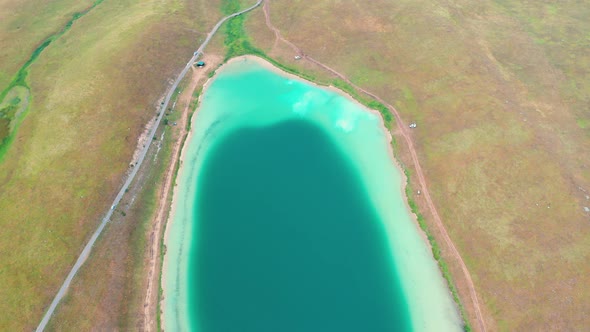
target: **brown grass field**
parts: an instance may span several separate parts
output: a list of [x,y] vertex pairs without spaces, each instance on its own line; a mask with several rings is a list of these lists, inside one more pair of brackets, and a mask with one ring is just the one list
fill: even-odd
[[[590,267],[587,263],[590,251],[590,216],[582,207],[589,206],[590,176],[589,84],[587,47],[589,43],[588,9],[578,3],[557,4],[531,3],[524,5],[516,1],[481,2],[457,1],[322,1],[312,2],[272,0],[270,4],[274,24],[285,37],[316,59],[345,74],[356,84],[378,95],[397,107],[406,122],[416,121],[419,127],[412,133],[421,163],[426,172],[429,188],[446,227],[471,272],[484,310],[488,330],[581,330],[589,325]],[[288,47],[274,46],[273,35],[266,31],[260,17],[248,21],[248,30],[257,46],[286,62],[293,62]],[[471,313],[461,279],[456,279],[466,309]],[[400,146],[400,159],[412,170],[404,146]],[[449,262],[454,276],[459,276],[456,266]]]
[[[312,57],[346,75],[351,81],[396,106],[405,122],[418,122],[411,135],[436,206],[473,279],[489,331],[542,331],[583,330],[590,325],[590,216],[582,207],[590,205],[590,110],[590,8],[579,2],[522,2],[514,0],[481,1],[453,0],[295,1],[269,0],[273,23],[285,37]],[[43,52],[31,67],[27,81],[31,89],[28,113],[0,167],[0,330],[32,330],[121,185],[139,137],[169,84],[219,17],[223,1],[153,0],[104,0]],[[172,150],[179,134],[172,127],[164,128],[140,177],[77,277],[50,325],[49,330],[137,330],[145,328],[142,318],[149,231]],[[73,13],[89,7],[93,1],[30,1],[0,0],[0,91],[5,87],[35,48],[70,19]],[[277,41],[265,23],[261,8],[246,16],[246,30],[251,43],[273,58],[326,84],[335,77],[307,61],[294,61],[292,48]],[[447,261],[472,324],[473,309],[456,263]],[[407,149],[398,136],[397,155],[409,171],[413,191],[419,190]],[[223,30],[207,51],[223,57]],[[421,196],[414,197],[429,223],[433,221]]]

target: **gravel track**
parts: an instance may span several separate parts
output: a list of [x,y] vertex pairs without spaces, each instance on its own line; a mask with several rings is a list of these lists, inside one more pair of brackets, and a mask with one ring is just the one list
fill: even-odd
[[264,0],[258,0],[253,6],[222,18],[213,28],[205,40],[195,52],[169,89],[165,99],[160,108],[158,116],[149,134],[146,144],[141,151],[137,160],[130,163],[136,164],[115,198],[110,208],[84,248],[57,293],[35,331],[39,332],[44,331],[55,310],[69,288],[74,277],[85,262],[91,252],[96,241],[104,229],[122,198],[125,193],[134,179],[147,154],[154,136],[165,113],[167,107],[176,89],[181,81],[202,53],[207,45],[224,22],[232,18],[250,11],[259,6]]

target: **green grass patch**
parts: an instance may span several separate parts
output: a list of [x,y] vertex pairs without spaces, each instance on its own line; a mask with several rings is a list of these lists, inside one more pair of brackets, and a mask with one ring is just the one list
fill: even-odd
[[[35,48],[27,60],[18,71],[8,86],[0,92],[0,103],[4,100],[12,89],[19,86],[30,89],[26,81],[29,68],[46,48],[53,42],[70,30],[74,23],[105,0],[96,0],[91,6],[84,10],[73,14],[71,19],[57,32],[46,38],[40,45]],[[18,126],[18,124],[11,123],[20,120],[16,118],[18,106],[12,114],[6,109],[0,109],[0,117],[5,118],[0,125],[0,162],[2,162],[4,156],[12,140]],[[25,115],[26,110],[22,110],[21,117]],[[2,130],[5,126],[9,130]],[[7,121],[10,122],[6,125],[3,123]],[[15,105],[19,103],[19,99]]]
[[221,7],[221,12],[226,15],[230,15],[240,10],[240,4],[238,0],[222,0]]
[[8,119],[4,118],[0,118],[0,137],[4,137],[8,136],[9,132],[10,125],[10,121]]
[[576,120],[577,125],[581,128],[584,129],[590,128],[590,120],[588,119],[586,119],[580,118]]
[[227,61],[231,58],[243,55],[250,54],[262,56],[264,53],[260,50],[254,47],[244,31],[244,24],[245,16],[241,15],[229,20],[225,27],[225,37],[224,44],[227,49],[225,60]]
[[28,59],[19,70],[8,87],[4,89],[0,95],[0,100],[4,99],[9,90],[16,86],[21,86],[28,87],[26,80],[28,73],[28,69],[40,55],[51,43],[59,38],[69,30],[70,30],[74,23],[93,9],[105,0],[96,0],[93,5],[83,11],[74,13],[69,21],[57,32],[48,37],[38,46],[34,50]]
[[411,89],[407,87],[403,87],[402,90],[403,95],[405,103],[405,108],[409,111],[413,113],[417,110],[417,102],[413,93]]
[[[251,41],[246,32],[245,33],[244,22],[246,17],[246,13],[230,19],[225,25],[224,30],[225,35],[224,44],[226,51],[225,61],[238,56],[249,54],[263,56],[264,52],[253,46]],[[242,7],[239,0],[223,0],[221,10],[225,15],[229,15],[239,11]]]

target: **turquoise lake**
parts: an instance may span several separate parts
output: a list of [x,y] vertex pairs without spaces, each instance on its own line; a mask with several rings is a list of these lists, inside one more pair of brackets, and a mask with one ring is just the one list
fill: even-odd
[[183,153],[173,212],[166,239],[166,260],[164,268],[164,326],[165,330],[225,331],[461,331],[461,321],[449,292],[426,243],[405,205],[401,174],[391,156],[388,134],[384,131],[379,116],[337,92],[316,86],[277,71],[261,60],[250,57],[235,59],[222,67],[205,90],[193,122],[192,134]]

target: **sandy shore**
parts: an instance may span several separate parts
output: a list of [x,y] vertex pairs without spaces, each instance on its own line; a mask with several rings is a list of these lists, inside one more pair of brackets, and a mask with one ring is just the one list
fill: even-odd
[[[286,78],[300,81],[323,89],[327,89],[344,97],[348,100],[354,103],[363,110],[377,116],[379,123],[380,129],[385,133],[384,137],[390,161],[395,166],[403,180],[398,188],[401,195],[408,214],[412,220],[420,236],[430,250],[430,243],[418,223],[416,215],[412,213],[405,192],[407,179],[400,163],[395,157],[391,145],[392,137],[391,132],[387,129],[381,116],[380,112],[369,108],[359,102],[347,93],[333,86],[327,86],[318,84],[304,79],[294,74],[286,72],[267,61],[256,56],[247,55],[230,59],[217,70],[223,70],[225,64],[253,61],[262,66],[266,69]],[[170,207],[170,212],[165,222],[163,240],[165,248],[168,244],[170,226],[174,219],[178,200],[179,189],[176,185],[173,190],[172,201]],[[185,170],[183,162],[188,148],[191,144],[194,132],[191,130],[187,134],[182,146],[180,155],[177,161],[180,165],[178,171],[177,178],[181,179],[182,175]],[[161,285],[163,292],[162,301],[159,306],[165,311],[166,291],[166,271],[168,267],[168,257],[164,254],[163,267],[161,273]],[[208,87],[217,76],[214,76],[206,81],[203,86],[203,91],[201,95],[205,94]],[[197,121],[198,116],[193,116],[191,120],[191,128],[195,128],[194,122]],[[162,327],[164,330],[164,313],[161,313],[161,320]],[[194,115],[198,113],[200,106],[200,102]],[[168,202],[160,202],[160,204],[165,204]]]
[[[176,158],[176,156],[183,156],[185,143],[190,139],[191,132],[186,131],[190,113],[190,105],[193,99],[192,95],[202,82],[207,78],[208,70],[194,69],[191,74],[190,80],[186,88],[182,92],[177,101],[178,106],[176,108],[181,114],[177,122],[177,127],[181,130],[177,133],[177,137],[172,148],[172,155],[175,158],[166,171],[163,187],[160,191],[158,209],[156,212],[155,222],[152,228],[150,239],[150,252],[147,288],[144,303],[144,330],[149,331],[153,330],[158,330],[156,326],[156,310],[158,310],[157,297],[159,287],[165,288],[165,268],[159,268],[166,265],[166,257],[164,254],[164,259],[161,266],[159,258],[161,254],[160,241],[162,240],[165,247],[168,236],[169,227],[168,222],[173,220],[173,214],[175,209],[174,198],[177,197],[177,188],[173,182],[177,163],[181,163],[182,157]],[[205,54],[203,58],[213,69],[221,64],[222,58],[219,56]],[[170,200],[170,195],[172,195],[172,204],[167,204]],[[161,324],[164,329],[164,320],[162,319]],[[159,281],[161,276],[161,286]],[[170,189],[174,186],[173,190]]]

